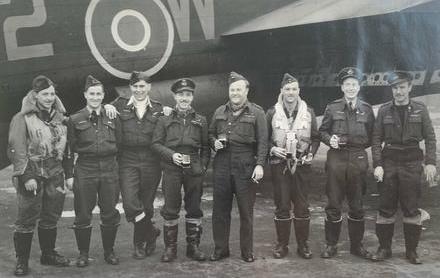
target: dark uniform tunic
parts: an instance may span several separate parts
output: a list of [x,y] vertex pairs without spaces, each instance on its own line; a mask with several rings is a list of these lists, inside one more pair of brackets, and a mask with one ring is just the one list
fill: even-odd
[[[164,116],[160,118],[154,132],[152,149],[159,154],[162,159],[163,174],[162,187],[165,199],[165,203],[161,210],[161,214],[165,220],[173,220],[178,219],[182,200],[181,195],[181,188],[183,184],[185,195],[184,197],[186,214],[186,219],[198,219],[202,217],[203,213],[200,207],[203,177],[210,159],[210,148],[208,142],[208,125],[205,117],[197,113],[192,109],[185,115],[175,110],[168,116]],[[191,168],[183,168],[173,163],[172,157],[174,153],[178,153],[190,155]]]
[[[309,206],[307,198],[312,173],[310,164],[298,164],[295,173],[292,175],[288,169],[285,160],[282,161],[274,157],[269,158],[271,166],[275,206],[276,206],[275,215],[276,219],[290,219],[291,204],[293,203],[294,207],[294,214],[295,218],[306,218],[310,217]],[[311,116],[311,136],[310,134],[311,143],[308,150],[296,155],[299,160],[310,152],[315,155],[319,147],[320,142],[320,138],[317,126],[316,118],[312,108],[306,107]],[[267,112],[266,116],[268,129],[269,138],[272,138],[272,122],[275,111],[275,107],[271,107]],[[297,105],[293,112],[289,118],[289,113],[284,109],[287,118],[297,119],[298,107]],[[272,147],[276,146],[273,140],[270,140],[269,147],[269,152]]]
[[[402,121],[399,114],[398,107],[391,102],[386,103],[380,107],[375,124],[372,143],[373,167],[382,166],[384,169],[384,177],[383,182],[378,184],[380,196],[379,212],[380,216],[387,218],[394,217],[399,203],[405,218],[418,217],[420,214],[418,202],[420,197],[421,184],[420,184],[423,165],[423,161],[427,164],[436,165],[436,140],[434,131],[430,117],[427,108],[423,103],[412,100],[411,99],[409,105],[404,107]],[[419,142],[425,140],[426,152],[425,159],[422,151],[419,147]]]
[[330,149],[327,154],[326,168],[327,176],[326,192],[328,199],[328,204],[326,208],[327,220],[334,222],[341,220],[341,214],[342,202],[346,196],[349,208],[349,218],[356,220],[363,220],[364,214],[362,200],[362,196],[365,191],[365,180],[368,167],[368,158],[365,149],[371,145],[371,141],[374,124],[374,115],[371,107],[369,104],[358,99],[354,109],[350,108],[344,97],[328,104],[325,111],[321,127],[319,128],[321,139],[326,145],[330,145],[330,137],[335,134],[346,144],[340,145],[339,149]]
[[133,104],[128,104],[129,99],[119,98],[112,103],[120,113],[120,118],[122,133],[121,144],[119,152],[119,171],[124,210],[126,215],[127,221],[134,222],[136,217],[144,213],[148,222],[154,215],[154,209],[153,205],[157,189],[161,176],[161,170],[158,156],[151,149],[151,144],[154,130],[159,117],[163,114],[161,104],[150,99],[151,106],[147,106],[147,109],[141,120],[137,115]]
[[257,186],[251,182],[251,177],[256,165],[264,166],[268,147],[268,141],[267,124],[264,111],[261,107],[248,101],[239,116],[233,116],[232,110],[229,103],[221,106],[215,111],[209,127],[209,135],[211,147],[214,148],[214,143],[220,134],[226,134],[228,138],[228,148],[217,151],[214,161],[214,199],[212,220],[213,224],[213,234],[216,251],[223,254],[229,252],[229,236],[233,195],[236,195],[240,217],[240,244],[242,255],[249,256],[253,250],[253,208]]
[[119,197],[119,184],[117,156],[117,144],[120,140],[120,127],[117,119],[111,120],[106,116],[102,108],[100,116],[92,117],[87,107],[70,116],[68,124],[68,137],[72,152],[79,154],[74,169],[74,202],[75,216],[74,227],[79,229],[90,227],[92,216],[92,211],[96,204],[97,198],[100,209],[100,214],[102,226],[115,226],[119,224],[120,220],[120,215],[116,207]]

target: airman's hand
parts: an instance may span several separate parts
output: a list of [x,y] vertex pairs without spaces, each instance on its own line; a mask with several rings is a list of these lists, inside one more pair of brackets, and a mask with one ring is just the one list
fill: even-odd
[[374,176],[377,182],[383,182],[383,180],[384,170],[382,166],[377,166],[374,170]]
[[264,170],[262,166],[260,165],[256,165],[255,167],[251,179],[252,177],[253,182],[257,183],[262,179],[264,174]]
[[116,118],[119,113],[115,107],[116,106],[114,106],[110,104],[105,104],[104,107],[105,112],[107,117],[112,120]]
[[182,164],[183,160],[182,154],[178,153],[174,153],[172,157],[173,161],[173,163],[179,166]]
[[334,134],[334,135],[331,136],[330,141],[330,146],[335,149],[338,149],[339,147],[339,138],[338,136]]

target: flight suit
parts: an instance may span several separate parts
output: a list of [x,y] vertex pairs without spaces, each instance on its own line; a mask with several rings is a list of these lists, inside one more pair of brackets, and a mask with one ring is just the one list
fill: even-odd
[[[381,247],[391,252],[391,243],[394,229],[395,215],[399,203],[403,214],[405,242],[407,247],[407,251],[416,249],[421,231],[421,220],[419,208],[419,203],[421,192],[421,179],[423,167],[423,163],[436,165],[436,139],[432,123],[426,106],[421,102],[410,100],[409,105],[404,107],[403,122],[401,121],[397,107],[392,101],[380,106],[375,124],[372,142],[373,167],[382,166],[384,170],[383,182],[378,183],[378,189],[380,194],[378,214],[376,224],[376,231]],[[419,142],[425,140],[425,157],[419,146]]]
[[[154,214],[154,207],[153,205],[156,193],[161,177],[161,169],[159,161],[159,156],[150,149],[154,130],[158,120],[163,114],[163,109],[160,103],[150,99],[150,105],[141,119],[137,115],[135,109],[134,104],[128,104],[129,100],[121,97],[112,103],[120,113],[120,118],[122,134],[121,143],[119,153],[119,173],[122,199],[127,221],[134,223],[135,227],[133,239],[135,247],[135,257],[141,258],[151,254],[155,248],[155,242],[161,231],[155,227],[152,221]],[[145,247],[145,252],[141,251]]]
[[[193,248],[198,248],[202,231],[201,220],[203,213],[200,207],[203,188],[203,178],[210,159],[210,148],[208,142],[208,125],[205,117],[197,113],[192,109],[186,114],[174,110],[170,116],[161,117],[154,132],[153,138],[152,149],[159,154],[162,160],[163,174],[162,186],[165,202],[161,210],[161,214],[165,220],[164,230],[172,230],[172,233],[166,233],[171,236],[164,235],[166,245],[173,244],[177,239],[177,227],[180,209],[182,201],[181,192],[182,184],[185,192],[184,199],[186,214],[186,224],[187,240],[189,249]],[[190,168],[183,168],[173,163],[173,153],[180,153],[190,156]],[[191,249],[189,253],[194,253]]]
[[337,135],[344,144],[340,144],[338,149],[331,148],[327,154],[326,168],[327,176],[326,192],[328,199],[328,203],[325,209],[327,218],[325,222],[327,246],[334,246],[338,243],[342,220],[341,211],[343,199],[347,198],[349,210],[348,217],[349,236],[351,241],[351,251],[360,246],[364,231],[364,211],[362,201],[362,197],[366,189],[366,175],[368,167],[368,158],[365,149],[371,145],[371,140],[374,123],[374,116],[373,111],[370,105],[358,99],[354,109],[350,107],[343,97],[328,104],[324,114],[322,124],[319,129],[321,137],[321,141],[330,146],[330,139],[332,135]]
[[73,228],[74,228],[80,254],[88,254],[90,242],[92,211],[96,205],[97,200],[100,209],[101,227],[101,232],[105,257],[112,252],[118,226],[120,222],[120,214],[116,207],[119,197],[119,184],[117,154],[117,145],[120,140],[120,136],[121,130],[117,119],[112,120],[107,117],[102,109],[100,115],[93,116],[86,107],[71,116],[68,123],[68,135],[71,151],[79,154],[74,169],[74,187],[73,185],[75,218]]
[[264,111],[261,107],[248,101],[240,115],[234,117],[230,103],[220,106],[213,115],[209,128],[210,147],[214,148],[214,143],[220,134],[225,134],[228,139],[228,146],[218,151],[215,156],[214,163],[214,172],[213,213],[212,217],[215,248],[214,253],[224,256],[229,256],[229,238],[233,195],[236,195],[240,217],[240,246],[242,257],[250,258],[253,252],[253,209],[256,193],[256,185],[250,180],[256,165],[264,166],[268,148],[268,141],[267,124]]
[[[21,111],[14,116],[10,124],[8,146],[8,156],[13,166],[13,182],[17,192],[18,211],[13,238],[17,260],[15,275],[25,275],[28,271],[28,261],[30,254],[32,239],[37,220],[38,222],[38,235],[41,251],[40,262],[45,265],[69,266],[69,260],[58,254],[55,250],[55,246],[57,234],[57,224],[63,210],[66,190],[64,184],[65,179],[71,178],[73,158],[66,147],[67,137],[67,129],[65,125],[64,107],[57,97],[50,113],[39,108],[36,98],[36,92],[32,91],[23,99]],[[34,192],[26,190],[25,183],[32,179],[37,182],[37,188]]]
[[[315,114],[312,108],[307,107],[307,111],[310,116],[310,136],[307,149],[302,152],[297,152],[295,157],[299,160],[293,175],[288,168],[287,161],[274,156],[269,156],[269,161],[271,168],[275,206],[276,206],[274,219],[277,232],[278,243],[274,250],[274,257],[279,258],[284,257],[287,253],[287,246],[289,242],[291,222],[292,222],[291,209],[293,202],[294,222],[295,231],[298,247],[298,253],[303,257],[310,258],[311,254],[307,242],[309,234],[310,215],[308,199],[308,192],[311,185],[312,171],[310,164],[302,164],[301,161],[308,153],[315,154],[319,148],[320,140]],[[276,145],[273,139],[273,118],[276,111],[275,105],[268,110],[266,115],[269,139],[269,150]],[[297,118],[298,110],[298,104],[290,117],[292,122]],[[286,116],[289,118],[289,113],[283,109]]]

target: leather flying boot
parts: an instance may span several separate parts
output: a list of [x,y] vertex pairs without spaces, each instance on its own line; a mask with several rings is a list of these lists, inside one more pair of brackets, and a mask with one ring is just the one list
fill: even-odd
[[348,230],[350,241],[350,253],[356,256],[367,259],[371,259],[371,253],[366,250],[363,246],[362,241],[364,234],[365,226],[365,222],[363,219],[359,220],[348,218]]
[[174,261],[177,257],[177,243],[178,229],[178,225],[169,226],[165,225],[164,226],[163,228],[164,232],[164,236],[165,250],[161,258],[162,263],[163,262],[170,262]]
[[296,237],[297,245],[297,254],[301,257],[305,259],[311,259],[312,257],[312,253],[308,245],[309,232],[310,222],[310,218],[295,218],[294,221],[294,225]]
[[33,232],[28,233],[24,233],[14,232],[13,238],[16,255],[17,260],[14,272],[14,276],[26,276],[29,272],[28,262],[32,243]]
[[85,267],[89,265],[88,259],[89,257],[89,250],[92,227],[88,227],[84,228],[74,228],[75,235],[77,243],[78,248],[80,253],[79,256],[76,261],[76,266],[79,267]]
[[186,255],[190,258],[197,261],[205,261],[206,257],[204,253],[199,249],[200,240],[202,232],[202,228],[201,225],[194,224],[192,223],[186,222],[186,230],[187,238],[186,236],[187,244],[187,250]]
[[413,224],[403,223],[406,252],[406,257],[411,264],[422,264],[422,262],[418,256],[417,252],[416,251],[419,241],[422,229],[422,226]]
[[391,248],[393,235],[394,233],[394,223],[390,224],[382,224],[376,223],[376,236],[378,237],[379,245],[378,249],[376,253],[372,255],[371,260],[374,261],[382,261],[388,259],[392,257],[392,250]]
[[42,228],[38,226],[38,234],[40,246],[42,253],[40,259],[40,263],[43,265],[61,266],[59,267],[69,266],[70,262],[68,259],[62,256],[55,251],[55,245],[57,234],[57,228],[47,229]]
[[321,253],[321,257],[324,258],[331,258],[335,256],[336,256],[337,252],[337,246],[336,246],[338,242],[341,229],[342,221],[342,219],[336,222],[328,221],[326,218],[325,223],[325,231],[326,243],[325,250]]
[[290,237],[291,225],[292,220],[291,218],[287,219],[280,219],[274,218],[275,228],[276,226],[277,239],[277,243],[274,248],[273,251],[273,257],[277,259],[281,259],[287,255],[289,250],[288,246]]
[[155,251],[156,247],[156,241],[158,237],[159,237],[161,232],[159,228],[155,227],[153,222],[151,220],[147,220],[146,240],[145,249],[145,254],[146,256],[150,256]]
[[134,222],[133,243],[134,247],[133,258],[138,259],[143,259],[146,257],[145,250],[145,239],[147,231],[147,228],[145,218],[137,222]]
[[118,226],[106,226],[100,225],[101,231],[102,241],[104,252],[104,260],[109,264],[114,265],[118,265],[119,263],[119,259],[115,254],[114,249],[114,245],[117,232]]

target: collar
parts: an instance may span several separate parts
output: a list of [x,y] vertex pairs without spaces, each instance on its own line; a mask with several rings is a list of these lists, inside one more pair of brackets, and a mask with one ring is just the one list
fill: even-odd
[[144,100],[142,101],[138,101],[133,97],[135,96],[131,96],[128,102],[127,101],[127,106],[133,105],[134,106],[138,105],[145,104],[145,107],[149,107],[152,108],[152,105],[149,97],[147,96],[148,97]]
[[[101,115],[102,108],[100,105],[99,108],[96,110],[95,110],[98,116]],[[91,110],[87,105],[86,108],[87,112],[88,110],[89,116],[92,114],[93,110]]]
[[[247,99],[246,101],[243,105],[243,109],[248,109],[249,111],[250,107],[250,103]],[[225,106],[225,110],[231,110],[232,112],[232,103],[231,105],[230,101],[228,101]]]
[[349,104],[349,102],[353,102],[352,103],[354,102],[354,107],[351,108],[355,109],[359,107],[359,103],[358,98],[357,96],[356,99],[353,101],[348,101],[344,96],[345,104],[348,108]]
[[[408,104],[406,106],[408,107],[408,111],[410,111],[414,109],[412,100],[410,99]],[[394,110],[396,110],[398,106],[396,105],[395,105],[394,101],[390,101],[392,102],[391,108]],[[401,105],[404,106],[406,105]]]
[[195,114],[195,110],[192,107],[188,110],[184,112],[179,111],[176,106],[173,110],[174,117],[175,116],[180,116],[185,114],[185,116],[190,115],[191,115]]

